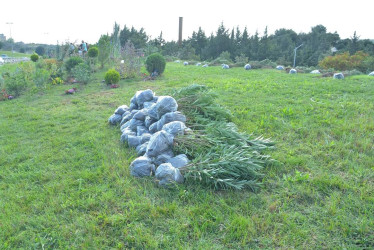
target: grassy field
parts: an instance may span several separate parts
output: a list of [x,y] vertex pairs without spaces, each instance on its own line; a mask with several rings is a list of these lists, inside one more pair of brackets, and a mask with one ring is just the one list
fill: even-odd
[[10,57],[29,57],[30,55],[31,54],[19,53],[18,52],[12,53],[12,51],[8,51],[0,50],[0,53],[1,55],[4,54],[8,55]]
[[[121,81],[119,89],[110,89],[102,84],[103,73],[97,74],[94,83],[79,86],[76,95],[63,95],[70,86],[56,86],[42,93],[28,94],[11,101],[0,102],[0,248],[134,248],[189,249],[307,248],[368,249],[374,247],[374,77],[360,76],[337,80],[306,74],[291,75],[274,70],[257,70],[245,71],[241,68],[223,70],[219,67],[205,68],[169,63],[163,76],[155,81],[129,80]],[[268,152],[280,163],[264,170],[263,188],[259,193],[226,191],[218,192],[191,185],[181,185],[175,190],[160,189],[151,179],[136,179],[129,175],[129,164],[136,157],[135,153],[119,143],[120,133],[118,127],[108,126],[107,119],[118,105],[127,104],[137,90],[151,88],[159,95],[193,83],[206,84],[219,94],[218,102],[231,110],[240,129],[245,132],[272,138],[276,143],[276,150]]]

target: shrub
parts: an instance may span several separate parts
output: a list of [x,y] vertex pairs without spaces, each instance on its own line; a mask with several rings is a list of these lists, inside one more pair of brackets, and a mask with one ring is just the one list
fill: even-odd
[[334,69],[343,71],[344,70],[349,70],[358,69],[362,70],[360,67],[368,56],[369,55],[362,52],[363,51],[359,51],[352,55],[352,56],[347,52],[340,54],[326,57],[322,60],[319,63],[320,66],[325,69],[334,68]]
[[277,65],[277,64],[268,59],[265,59],[259,62],[263,69],[264,68],[271,68],[271,69],[276,67]]
[[79,82],[86,84],[90,81],[91,75],[91,71],[90,66],[85,63],[80,63],[72,69],[72,74],[76,79]]
[[35,62],[38,61],[39,57],[38,54],[34,53],[30,56],[31,61]]
[[125,45],[121,52],[121,55],[124,61],[120,63],[116,66],[116,70],[120,73],[121,78],[133,78],[140,74],[141,67],[142,65],[141,60],[134,46],[129,40]]
[[70,57],[69,59],[65,61],[65,68],[68,73],[71,73],[72,69],[79,64],[84,62],[82,58],[78,57]]
[[345,77],[350,76],[356,75],[360,75],[364,74],[360,71],[355,69],[354,70],[344,71],[342,72]]
[[35,65],[35,68],[43,69],[47,69],[47,65],[44,59],[43,58],[39,58],[41,59],[37,61]]
[[166,64],[166,62],[164,58],[161,54],[157,53],[154,53],[147,57],[146,62],[145,61],[147,71],[151,74],[154,72],[156,72],[160,75],[164,72]]
[[370,72],[374,71],[374,56],[368,56],[370,57],[366,57],[359,66],[358,69],[359,70],[362,72],[366,73],[370,73]]
[[119,82],[120,78],[120,76],[119,72],[118,72],[114,69],[109,69],[105,74],[105,81],[108,85],[110,84],[114,84],[118,82]]
[[57,59],[48,59],[44,60],[46,63],[47,70],[50,71],[51,77],[53,78],[60,77],[60,79],[63,75],[63,63],[60,61],[55,60]]
[[220,54],[219,58],[223,60],[231,61],[231,56],[230,52],[226,51],[224,51]]
[[57,78],[53,78],[52,83],[51,81],[52,85],[59,85],[64,83],[64,81],[59,77],[55,77]]
[[22,92],[26,90],[28,86],[25,73],[22,69],[23,68],[17,68],[16,70],[5,79],[5,86],[6,92],[10,94],[10,95],[17,96],[21,95]]
[[98,43],[98,48],[100,52],[98,55],[98,59],[101,65],[101,68],[103,68],[109,57],[110,53],[110,37],[107,35],[102,35],[99,40]]
[[235,57],[235,63],[239,66],[243,66],[248,63],[248,56],[247,58],[244,54],[240,54],[240,55]]
[[50,72],[43,68],[36,68],[33,79],[34,83],[35,83],[36,87],[41,88],[45,88],[50,78]]
[[0,90],[3,89],[4,85],[4,79],[1,73],[0,76]]
[[88,51],[88,56],[91,58],[96,58],[99,54],[99,49],[96,47],[90,47]]
[[2,101],[7,100],[9,96],[6,91],[5,89],[0,88],[0,101]]
[[223,59],[219,58],[215,58],[217,59],[212,60],[210,64],[210,65],[217,66],[224,64],[232,64],[232,61],[230,60]]
[[53,66],[53,65],[57,65],[58,63],[58,61],[56,59],[52,58],[48,59],[45,59],[43,60],[45,64],[45,66],[47,70],[51,70]]

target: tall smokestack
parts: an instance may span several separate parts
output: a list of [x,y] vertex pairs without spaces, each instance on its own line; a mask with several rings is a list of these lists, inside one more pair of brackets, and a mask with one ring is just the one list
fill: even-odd
[[183,21],[183,17],[179,17],[179,32],[178,43],[180,47],[182,44],[182,33]]

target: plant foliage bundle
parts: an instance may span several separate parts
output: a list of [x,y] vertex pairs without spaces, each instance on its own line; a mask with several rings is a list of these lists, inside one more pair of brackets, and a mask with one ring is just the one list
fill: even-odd
[[188,117],[187,124],[192,130],[184,135],[175,138],[174,150],[180,153],[185,153],[193,161],[188,165],[181,169],[185,177],[186,181],[196,181],[216,189],[249,189],[256,191],[260,188],[263,175],[261,171],[263,167],[275,161],[262,151],[273,147],[273,143],[270,141],[261,137],[255,138],[243,133],[239,132],[237,126],[231,122],[232,115],[229,111],[219,105],[215,101],[215,94],[208,90],[206,86],[195,84],[174,92],[173,95],[178,103],[180,111]]

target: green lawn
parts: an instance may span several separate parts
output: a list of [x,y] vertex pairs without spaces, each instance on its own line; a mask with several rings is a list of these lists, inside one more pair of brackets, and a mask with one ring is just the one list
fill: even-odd
[[4,54],[8,55],[10,57],[30,57],[30,54],[20,53],[16,52],[12,53],[12,51],[8,51],[0,50],[0,53],[1,55]]
[[[245,70],[238,68],[223,70],[219,67],[205,68],[168,63],[164,75],[155,81],[121,81],[119,89],[110,89],[101,83],[103,73],[99,73],[93,83],[76,87],[80,90],[74,95],[63,95],[70,86],[56,86],[42,93],[24,95],[14,100],[0,102],[0,248],[158,248],[163,249],[188,248],[208,249],[247,248],[327,248],[368,249],[374,246],[374,77],[360,76],[337,80],[306,74],[291,75],[274,70]],[[135,152],[120,144],[119,128],[107,125],[107,119],[119,105],[128,104],[137,90],[151,88],[159,95],[193,83],[206,84],[219,94],[218,102],[231,110],[240,129],[245,132],[272,138],[276,143],[276,150],[268,152],[281,163],[265,169],[264,188],[258,193],[247,191],[225,191],[217,192],[197,186],[181,185],[176,191],[159,188],[151,179],[136,179],[129,175],[129,164],[136,157]]]

